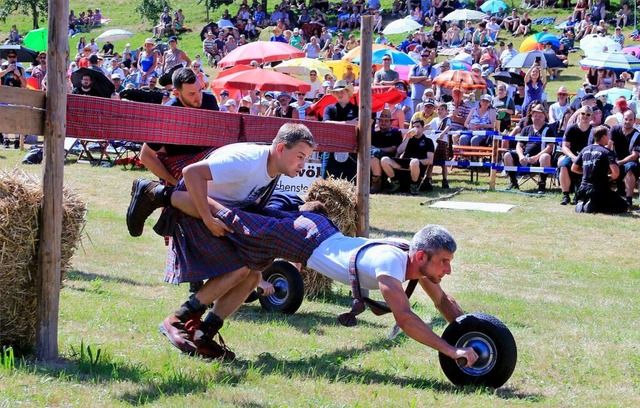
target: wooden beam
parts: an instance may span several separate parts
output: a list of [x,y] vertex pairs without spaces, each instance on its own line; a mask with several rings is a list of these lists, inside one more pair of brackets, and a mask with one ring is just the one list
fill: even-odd
[[0,87],[0,102],[8,104],[30,106],[37,108],[44,109],[45,107],[45,92],[37,90],[33,90],[24,88],[6,87]]
[[369,202],[371,150],[371,127],[372,111],[371,107],[372,95],[372,54],[373,32],[373,16],[361,16],[361,33],[360,80],[359,89],[360,95],[359,118],[359,132],[358,157],[356,183],[357,189],[356,203],[357,219],[357,236],[368,237],[370,232],[369,217]]
[[64,142],[66,127],[67,81],[66,74],[69,55],[68,36],[68,24],[69,0],[49,0],[47,75],[47,96],[45,104],[46,110],[44,126],[43,193],[39,249],[38,301],[37,308],[36,339],[36,359],[48,361],[58,358],[58,327],[61,255],[63,170],[64,158]]
[[[35,135],[43,135],[44,131],[43,127],[45,118],[45,111],[24,106],[10,106],[3,106],[0,110],[0,133],[9,133]],[[8,87],[0,87],[1,88],[10,88]]]

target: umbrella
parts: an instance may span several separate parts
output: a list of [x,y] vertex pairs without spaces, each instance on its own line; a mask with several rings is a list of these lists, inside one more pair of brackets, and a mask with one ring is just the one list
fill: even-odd
[[481,12],[473,10],[465,9],[457,9],[449,14],[442,19],[445,21],[456,21],[477,20],[482,20],[488,16]]
[[534,34],[525,38],[521,45],[519,49],[520,52],[526,52],[536,50],[544,50],[544,43],[551,43],[552,47],[559,49],[560,45],[559,39],[552,34],[543,32]]
[[616,52],[601,53],[588,56],[580,61],[579,62],[581,67],[605,68],[620,72],[621,71],[640,71],[640,60],[634,56],[620,51],[614,51]]
[[219,61],[217,65],[220,67],[226,67],[241,64],[247,65],[254,60],[261,64],[268,62],[287,60],[294,58],[301,58],[305,56],[304,52],[288,44],[279,42],[261,41],[257,41],[238,47],[232,51]]
[[[371,107],[373,112],[378,112],[385,108],[386,103],[387,104],[393,105],[402,101],[406,98],[406,93],[391,86],[372,86],[372,102]],[[309,108],[308,114],[313,115],[323,115],[326,106],[337,103],[334,95],[326,94]],[[359,87],[355,87],[353,97],[351,98],[351,102],[359,106]]]
[[266,27],[260,31],[259,38],[260,41],[269,41],[271,37],[272,33],[272,30],[277,27],[275,26],[268,26]]
[[[416,63],[413,59],[403,52],[392,49],[382,49],[372,52],[372,63],[377,64],[382,64],[382,58],[387,54],[391,56],[392,64],[401,65],[415,65]],[[350,61],[356,64],[360,64],[360,58],[359,56]]]
[[587,56],[603,52],[616,51],[621,51],[621,45],[613,40],[611,37],[603,37],[599,35],[595,34],[591,34],[584,37],[580,42],[580,48],[584,51]]
[[[357,46],[342,57],[342,59],[347,61],[351,61],[355,58],[359,58],[360,56],[361,50],[361,46]],[[397,50],[394,48],[386,45],[380,44],[372,44],[372,51],[376,51],[381,49],[392,50]]]
[[218,27],[216,23],[214,22],[210,22],[203,27],[200,32],[200,40],[203,41],[206,37],[206,33],[209,31],[215,33]]
[[555,54],[545,53],[537,50],[516,54],[503,68],[529,68],[536,62],[536,58],[540,57],[540,63],[542,68],[567,68]]
[[79,88],[81,85],[81,81],[83,76],[88,75],[92,78],[92,88],[98,91],[99,94],[103,97],[109,98],[115,92],[115,87],[113,83],[100,71],[89,68],[80,68],[72,73],[71,78],[72,83],[74,87]]
[[31,31],[24,37],[23,42],[25,46],[32,49],[36,51],[46,51],[48,42],[48,28],[40,28]]
[[633,55],[634,56],[637,58],[640,58],[640,46],[636,45],[633,45],[625,47],[622,50],[622,52]]
[[509,9],[505,2],[501,0],[490,0],[482,4],[479,8],[482,12],[490,14],[495,14],[501,11],[505,11]]
[[471,66],[472,65],[467,62],[458,60],[453,60],[449,61],[450,65],[450,69],[455,70],[460,70],[471,71]]
[[518,85],[524,85],[524,80],[523,76],[518,73],[506,71],[502,71],[492,76],[497,81],[503,82],[507,84]]
[[218,72],[216,79],[218,79],[235,73],[249,70],[256,69],[256,67],[254,67],[247,65],[237,65],[230,68],[228,68]]
[[383,31],[384,35],[401,34],[408,32],[414,31],[422,27],[422,25],[418,23],[410,17],[408,15],[407,17],[393,21],[386,26]]
[[451,62],[456,61],[462,62],[471,65],[473,62],[473,56],[468,53],[463,51],[454,56]]
[[115,41],[127,39],[133,36],[133,33],[125,30],[119,29],[110,29],[98,36],[95,40],[101,42],[111,41]]
[[304,82],[285,74],[265,69],[256,68],[251,70],[246,70],[227,75],[210,82],[211,88],[218,88],[268,91],[307,92],[311,89],[310,85]]
[[222,19],[218,21],[217,24],[219,28],[233,28],[235,27],[233,23],[230,20]]
[[317,73],[319,78],[323,78],[327,74],[333,75],[333,70],[323,62],[317,59],[304,57],[306,58],[297,58],[282,62],[273,68],[275,71],[292,75],[300,76],[304,76],[306,81],[311,70],[315,70]]
[[613,104],[616,99],[620,97],[624,97],[628,100],[631,99],[632,91],[627,89],[614,87],[610,89],[601,91],[596,94],[596,98],[600,98],[602,96],[606,96],[609,103]]
[[448,88],[460,88],[464,90],[485,89],[487,88],[486,81],[480,76],[472,72],[457,70],[450,70],[436,76],[433,80],[433,84]]
[[30,49],[23,46],[17,45],[0,45],[0,58],[7,59],[7,55],[9,51],[15,52],[17,57],[17,61],[32,62],[36,60],[38,53]]
[[328,66],[332,69],[334,77],[341,79],[347,70],[347,66],[351,66],[354,74],[357,78],[359,77],[360,67],[357,65],[343,59],[344,60],[323,60],[324,64]]

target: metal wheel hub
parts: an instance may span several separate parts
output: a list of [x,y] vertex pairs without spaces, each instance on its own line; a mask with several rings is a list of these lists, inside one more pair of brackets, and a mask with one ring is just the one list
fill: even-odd
[[496,363],[497,357],[497,351],[494,341],[482,332],[469,332],[460,338],[455,346],[460,348],[467,347],[471,347],[478,355],[478,359],[472,367],[460,366],[460,369],[469,375],[476,376],[480,376],[486,374],[493,368]]
[[279,306],[284,304],[289,296],[289,284],[287,280],[284,275],[278,274],[274,274],[269,277],[268,281],[274,286],[275,293],[267,297],[270,303],[274,304]]

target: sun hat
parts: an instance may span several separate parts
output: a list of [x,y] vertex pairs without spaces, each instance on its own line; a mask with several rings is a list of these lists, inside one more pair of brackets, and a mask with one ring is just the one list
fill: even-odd
[[388,109],[383,109],[380,114],[379,119],[392,119],[391,111]]
[[251,97],[247,95],[248,96],[243,97],[242,100],[244,102],[254,103],[253,102],[253,101]]
[[535,105],[531,110],[532,114],[534,112],[544,113],[545,115],[546,113],[543,108],[542,105]]
[[353,86],[346,81],[344,80],[337,80],[334,85],[332,89],[326,91],[329,93],[333,94],[343,90],[347,90],[349,97],[350,98],[353,94],[354,91]]
[[280,92],[278,96],[278,100],[283,97],[285,97],[289,99],[290,101],[292,98],[292,96],[287,92]]
[[230,100],[226,101],[225,106],[236,106],[236,101],[233,99],[228,99]]

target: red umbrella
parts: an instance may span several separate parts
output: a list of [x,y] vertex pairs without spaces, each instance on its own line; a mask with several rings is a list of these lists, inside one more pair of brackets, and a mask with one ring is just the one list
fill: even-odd
[[237,47],[218,62],[218,67],[223,67],[232,66],[240,64],[249,65],[254,60],[261,64],[269,62],[305,57],[305,53],[298,49],[286,43],[266,41],[257,41]]
[[433,80],[433,84],[434,84],[448,88],[459,88],[463,90],[486,89],[487,85],[486,81],[480,76],[472,72],[457,70],[449,70],[437,76]]
[[252,67],[248,65],[237,65],[230,68],[219,71],[216,78],[218,79],[235,73],[249,70],[256,69],[255,67]]
[[[372,86],[372,112],[378,112],[383,110],[386,104],[392,105],[403,101],[406,97],[406,93],[392,86]],[[322,115],[327,106],[336,103],[336,98],[330,94],[326,94],[318,101],[308,108],[307,113],[309,115]],[[360,103],[359,92],[359,87],[356,87],[351,102],[357,105]]]
[[250,70],[246,70],[227,75],[217,79],[211,82],[211,88],[218,88],[267,91],[308,92],[312,88],[309,84],[287,75],[274,71],[257,68]]

